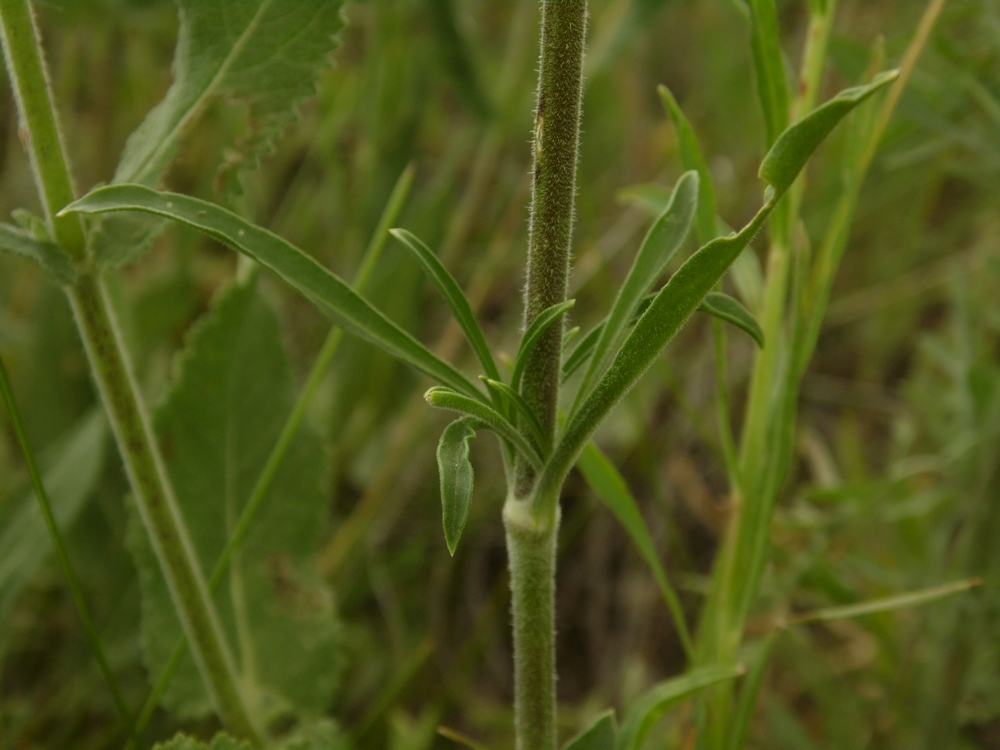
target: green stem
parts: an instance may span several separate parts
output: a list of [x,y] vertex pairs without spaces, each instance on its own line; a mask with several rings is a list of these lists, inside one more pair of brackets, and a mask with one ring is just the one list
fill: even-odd
[[[568,289],[583,81],[583,60],[587,20],[587,0],[546,0],[542,5],[541,57],[535,118],[533,175],[525,304],[525,329],[545,309],[565,301]],[[525,400],[536,414],[550,439],[554,436],[561,374],[561,359],[564,322],[550,327],[540,339],[526,365],[521,388]],[[517,496],[527,496],[533,481],[533,471],[520,461],[517,471]]]
[[190,642],[209,696],[227,729],[258,741],[261,737],[241,690],[232,657],[174,496],[128,361],[127,354],[100,275],[90,267],[83,230],[77,217],[56,217],[54,213],[75,198],[68,161],[61,142],[55,110],[41,54],[41,44],[27,0],[0,0],[0,24],[6,61],[21,116],[21,124],[47,222],[57,242],[82,269],[78,279],[67,292],[98,388],[119,446],[142,519],[167,582],[181,624]]
[[104,677],[116,708],[133,741],[138,739],[137,729],[106,658],[79,582],[53,513],[34,455],[25,433],[20,415],[9,381],[5,365],[0,358],[0,391],[6,404],[13,429],[23,454],[28,472],[56,553],[91,649]]
[[517,750],[555,750],[557,745],[554,604],[558,515],[549,523],[537,523],[524,502],[510,496],[504,508],[504,519],[510,570],[513,620],[515,677],[515,721]]

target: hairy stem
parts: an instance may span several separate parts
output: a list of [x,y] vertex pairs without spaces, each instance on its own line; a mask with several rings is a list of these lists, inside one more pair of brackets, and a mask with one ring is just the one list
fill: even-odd
[[[525,305],[525,328],[545,309],[566,299],[569,274],[583,82],[583,60],[587,15],[587,0],[547,0],[542,3],[541,55],[534,130],[534,155]],[[527,361],[522,382],[522,394],[551,439],[555,430],[564,324],[550,326]],[[523,498],[530,489],[533,477],[530,467],[519,461],[517,495]]]
[[537,523],[524,502],[511,497],[503,508],[511,579],[515,674],[515,721],[517,750],[555,750],[557,745],[554,605],[558,512],[551,523]]
[[142,519],[170,589],[177,612],[209,694],[225,726],[234,732],[253,739],[260,738],[241,690],[232,657],[172,491],[128,359],[103,283],[87,256],[85,235],[78,216],[56,217],[56,212],[75,197],[43,60],[39,36],[27,0],[0,0],[0,24],[6,61],[21,116],[22,137],[30,157],[48,226],[58,244],[82,269],[77,281],[66,290],[87,352],[93,374],[119,446]]

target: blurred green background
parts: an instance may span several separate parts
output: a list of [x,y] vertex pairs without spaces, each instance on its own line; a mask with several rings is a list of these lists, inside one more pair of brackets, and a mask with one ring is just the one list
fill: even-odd
[[[916,609],[790,629],[781,635],[756,714],[752,746],[773,749],[922,747],[944,725],[957,732],[948,747],[1000,749],[1000,547],[1000,18],[1000,6],[990,0],[950,0],[917,67],[869,176],[814,362],[803,384],[797,463],[773,523],[774,559],[750,635],[798,612],[879,597],[974,574],[987,582],[978,592]],[[474,302],[490,343],[513,355],[520,328],[539,8],[527,0],[375,0],[349,3],[336,61],[277,149],[234,193],[218,193],[217,170],[244,121],[239,102],[219,103],[188,140],[167,181],[172,189],[226,202],[350,278],[397,178],[409,162],[416,164],[416,187],[399,223],[433,245]],[[474,447],[478,491],[463,543],[450,559],[441,532],[434,447],[444,420],[419,398],[427,383],[362,343],[347,340],[309,416],[334,456],[327,547],[321,563],[337,602],[346,646],[343,682],[329,711],[359,747],[455,748],[435,730],[446,724],[492,748],[511,745],[512,690],[500,471],[492,451]],[[671,185],[681,172],[676,136],[656,96],[657,83],[669,86],[697,130],[713,174],[722,217],[738,227],[759,207],[762,118],[754,91],[747,25],[735,0],[592,0],[573,274],[573,325],[590,325],[604,314],[652,217],[634,185]],[[62,291],[18,258],[0,254],[0,344],[33,443],[43,456],[88,428],[87,473],[65,483],[75,502],[66,519],[73,559],[130,704],[140,704],[148,690],[138,639],[139,597],[131,558],[124,546],[126,483],[112,441],[92,419],[96,396]],[[26,539],[17,533],[17,511],[34,500],[5,412],[0,417],[0,748],[101,748],[121,745],[121,730],[45,537]],[[719,530],[718,505],[726,488],[716,431],[711,338],[706,320],[694,319],[598,435],[637,498],[693,621],[699,609]],[[625,534],[575,475],[565,493],[558,596],[559,692],[566,735],[607,705],[627,707],[650,683],[681,670],[684,659],[656,585]],[[168,88],[178,17],[168,0],[47,0],[37,6],[66,139],[80,192],[111,178],[125,139]],[[147,402],[161,401],[187,333],[236,269],[235,254],[199,236],[174,230],[111,281]],[[890,64],[896,64],[924,7],[916,0],[841,1],[824,91],[828,96],[859,78],[880,35]],[[417,266],[390,244],[367,295],[411,332],[475,370],[458,332]],[[6,77],[0,83],[0,215],[38,205]],[[264,292],[281,313],[288,351],[303,378],[328,329],[324,318],[270,277]],[[812,161],[803,214],[812,233],[824,227],[840,185],[836,134]],[[797,64],[808,18],[806,1],[777,2],[786,55]],[[734,414],[741,414],[753,342],[733,334],[728,353]],[[166,739],[181,725],[161,712],[148,737]],[[213,726],[184,726],[207,737]]]

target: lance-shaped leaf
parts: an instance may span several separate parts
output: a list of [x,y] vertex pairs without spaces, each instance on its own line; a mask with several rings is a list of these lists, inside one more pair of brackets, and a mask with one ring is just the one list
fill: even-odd
[[535,444],[543,454],[548,452],[550,446],[548,438],[538,418],[521,395],[511,387],[499,381],[484,378],[484,383],[497,402],[504,404],[510,417],[515,425],[522,424],[526,425],[530,431]]
[[774,0],[748,0],[750,9],[751,43],[755,72],[755,82],[766,125],[767,145],[771,146],[779,134],[786,128],[789,118],[789,98],[788,83],[780,43],[780,32]]
[[500,380],[500,375],[482,331],[465,295],[453,277],[429,247],[413,234],[404,229],[393,229],[389,232],[409,249],[436,285],[481,363],[487,376],[495,380]]
[[782,193],[790,187],[810,156],[838,122],[859,104],[898,77],[898,71],[894,70],[881,73],[873,79],[871,83],[846,89],[819,107],[780,135],[764,158],[759,170],[759,177],[771,185],[777,193]]
[[[314,93],[319,74],[328,64],[336,43],[335,36],[343,26],[340,0],[178,0],[180,23],[173,65],[173,83],[163,99],[130,136],[112,182],[158,185],[178,151],[183,139],[215,102],[226,101],[245,108],[246,132],[229,146],[220,174],[225,183],[242,169],[254,167],[261,156],[268,154],[280,133],[297,118],[296,105]],[[144,250],[158,231],[160,222],[152,222],[146,217],[110,217],[93,234],[92,241],[97,259],[104,263],[121,264]]]
[[709,686],[741,675],[745,670],[741,667],[724,668],[716,667],[708,667],[695,670],[687,674],[664,681],[651,689],[628,713],[619,735],[618,750],[639,750],[645,738],[656,722],[665,712],[684,699]]
[[575,299],[570,299],[547,308],[534,318],[522,337],[512,373],[510,385],[515,391],[519,391],[520,382],[527,362],[545,331],[558,320],[561,316],[575,305]]
[[442,508],[442,518],[444,533],[449,552],[453,557],[467,521],[473,491],[474,477],[473,467],[469,458],[470,442],[475,436],[476,420],[466,417],[457,420],[448,425],[442,433],[436,453],[439,473]]
[[563,750],[615,750],[618,742],[618,730],[613,709],[609,709],[597,717],[590,726],[568,742]]
[[325,314],[348,331],[369,341],[388,353],[458,391],[479,399],[485,397],[467,378],[435,355],[356,293],[349,285],[302,251],[271,232],[248,222],[232,212],[209,202],[174,193],[160,192],[138,185],[115,185],[97,189],[65,208],[62,212],[99,213],[118,211],[138,211],[170,218],[216,239],[243,253],[274,272],[306,296]]
[[625,281],[620,288],[596,343],[577,396],[578,403],[588,394],[589,388],[605,365],[607,357],[619,340],[622,332],[626,328],[636,306],[664,272],[668,263],[686,238],[694,219],[697,206],[699,177],[695,171],[689,171],[682,176],[675,187],[667,207],[649,230],[641,246]]
[[[565,360],[563,366],[563,381],[567,379],[581,366],[589,359],[606,323],[606,318],[601,321],[583,337],[573,351]],[[656,294],[650,294],[642,299],[633,314],[628,326],[633,326],[647,309],[654,298]]]
[[505,440],[523,456],[537,470],[541,465],[541,456],[527,438],[503,415],[485,403],[472,399],[446,387],[434,387],[425,392],[424,397],[431,406],[458,412],[474,418]]
[[594,443],[590,441],[581,454],[578,465],[587,482],[601,500],[612,512],[625,529],[636,548],[651,570],[673,619],[680,640],[689,657],[694,654],[694,645],[684,617],[683,607],[675,590],[671,585],[658,555],[651,535],[634,498],[618,470]]
[[542,503],[554,503],[563,480],[601,421],[637,381],[742,251],[751,241],[805,164],[808,157],[820,144],[836,123],[866,98],[895,78],[897,73],[891,72],[878,76],[871,84],[846,90],[783,132],[765,158],[760,176],[771,184],[765,192],[766,204],[740,232],[713,240],[694,253],[668,281],[656,296],[618,351],[610,366],[582,405],[572,413],[562,439],[555,449],[536,485],[535,497]]
[[55,243],[39,239],[26,230],[0,222],[0,251],[10,252],[32,260],[61,284],[72,284],[76,277],[76,271],[66,254]]
[[759,323],[749,311],[738,301],[732,297],[723,293],[715,292],[710,292],[698,307],[698,311],[706,313],[740,328],[753,338],[761,348],[765,345],[764,333]]
[[716,217],[716,198],[710,171],[693,128],[668,88],[661,85],[658,90],[662,102],[672,121],[677,134],[679,151],[684,169],[697,171],[699,177],[696,231],[700,245],[706,243],[718,236]]

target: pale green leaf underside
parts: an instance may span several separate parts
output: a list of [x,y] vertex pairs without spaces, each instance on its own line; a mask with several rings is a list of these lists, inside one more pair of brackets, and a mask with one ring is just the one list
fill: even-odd
[[685,675],[667,680],[653,687],[629,712],[619,734],[618,750],[639,750],[647,734],[663,714],[682,700],[713,684],[735,678],[744,672],[742,667],[723,668],[715,667],[699,668]]
[[238,250],[274,272],[306,296],[325,314],[348,331],[373,343],[388,353],[424,372],[434,379],[474,398],[483,399],[483,394],[463,375],[440,359],[356,293],[349,285],[302,251],[271,232],[248,222],[232,212],[209,202],[178,194],[158,191],[138,185],[115,185],[97,189],[65,208],[63,212],[100,213],[118,211],[139,211],[169,218],[202,232]]
[[441,435],[436,454],[439,472],[443,526],[446,541],[450,554],[454,555],[467,520],[473,491],[474,479],[474,472],[469,456],[471,440],[475,437],[475,420],[468,418],[461,418],[448,425]]
[[76,277],[76,271],[66,254],[54,243],[37,239],[29,232],[23,229],[6,224],[0,223],[0,251],[10,252],[32,260],[52,276],[58,283],[69,284],[73,283]]
[[453,277],[429,247],[413,234],[403,229],[394,229],[389,232],[408,248],[434,282],[480,361],[487,376],[492,379],[499,380],[500,375],[482,331],[465,295]]
[[596,718],[589,727],[568,742],[563,750],[615,750],[618,739],[618,731],[614,710],[607,710]]
[[[155,420],[166,464],[188,532],[203,569],[210,570],[219,557],[292,408],[295,386],[278,319],[251,284],[229,287],[190,337],[179,361],[178,376]],[[246,536],[214,600],[244,681],[272,707],[288,706],[312,714],[325,708],[338,680],[340,652],[331,597],[315,573],[315,558],[322,541],[326,506],[327,455],[317,434],[303,426],[293,439]],[[143,642],[150,675],[161,674],[181,634],[168,589],[145,536],[135,522],[130,543],[137,561],[143,595]],[[186,655],[164,696],[164,704],[182,716],[200,716],[211,709],[191,657]]]
[[709,292],[698,308],[700,312],[704,312],[738,327],[751,336],[760,347],[764,347],[765,343],[764,333],[759,323],[754,317],[739,301],[725,294],[717,292]]

